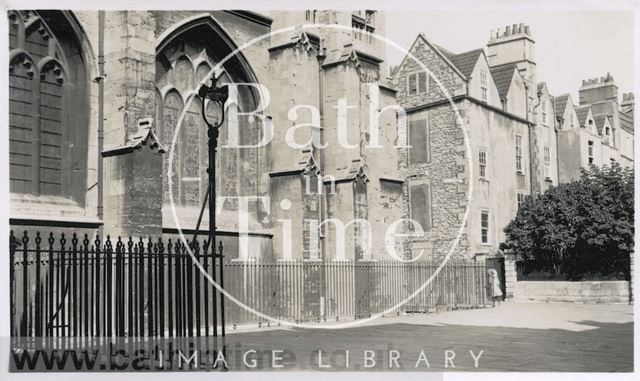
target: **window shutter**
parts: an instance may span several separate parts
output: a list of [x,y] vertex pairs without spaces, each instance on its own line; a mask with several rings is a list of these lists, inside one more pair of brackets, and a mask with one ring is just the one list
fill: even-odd
[[431,190],[429,184],[416,184],[410,186],[410,198],[411,218],[421,224],[422,227],[425,232],[431,229],[432,225],[431,198]]
[[420,164],[429,162],[430,155],[428,123],[426,119],[417,120],[409,121],[409,135],[410,141],[409,158],[410,164]]

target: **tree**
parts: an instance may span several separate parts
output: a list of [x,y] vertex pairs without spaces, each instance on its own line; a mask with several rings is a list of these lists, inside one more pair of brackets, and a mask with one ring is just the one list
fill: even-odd
[[604,277],[626,279],[630,279],[630,254],[633,250],[634,242],[634,176],[632,168],[623,168],[615,162],[610,166],[599,168],[592,166],[587,170],[583,170],[580,179],[553,187],[538,197],[528,197],[520,207],[516,216],[505,228],[506,242],[501,245],[502,250],[511,250],[518,255],[518,259],[527,261],[536,268],[561,274],[572,280],[590,279]]

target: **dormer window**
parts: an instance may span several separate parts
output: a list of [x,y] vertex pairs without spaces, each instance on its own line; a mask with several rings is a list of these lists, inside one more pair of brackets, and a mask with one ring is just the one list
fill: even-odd
[[571,113],[570,116],[570,127],[573,128],[575,127],[575,118],[573,113]]
[[547,125],[547,102],[546,100],[542,102],[541,107],[542,119],[542,123],[545,125]]
[[606,127],[605,132],[606,136],[610,136],[610,128],[608,127]]

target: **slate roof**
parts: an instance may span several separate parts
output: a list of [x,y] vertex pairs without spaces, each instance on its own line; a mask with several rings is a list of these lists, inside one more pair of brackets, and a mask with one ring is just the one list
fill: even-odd
[[634,126],[633,119],[634,118],[629,115],[624,113],[620,113],[620,124],[621,128],[630,133],[634,133]]
[[513,78],[514,72],[516,69],[516,65],[514,64],[512,65],[508,65],[502,66],[495,68],[490,68],[491,75],[499,93],[500,99],[504,100],[507,96],[510,85]]
[[601,135],[603,134],[603,130],[605,122],[608,118],[606,114],[598,114],[594,116],[594,119],[598,134]]
[[570,96],[569,94],[565,94],[558,96],[554,97],[554,106],[556,117],[557,118],[561,118],[564,114],[567,103]]
[[483,53],[483,49],[478,49],[455,55],[449,59],[468,79],[472,73],[477,61],[479,56]]
[[473,71],[474,68],[480,54],[481,54],[485,51],[482,48],[458,54],[456,54],[436,44],[433,44],[440,52],[443,55],[468,79]]
[[432,43],[432,45],[440,51],[447,59],[451,60],[456,54],[443,47],[439,45],[435,44]]
[[586,105],[587,106],[580,106],[575,108],[575,109],[580,126],[585,126],[588,113],[590,109],[590,106]]

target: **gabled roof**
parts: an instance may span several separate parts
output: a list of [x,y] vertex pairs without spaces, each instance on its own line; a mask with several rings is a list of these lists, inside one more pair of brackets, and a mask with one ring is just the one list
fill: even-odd
[[607,122],[608,116],[605,114],[598,114],[594,116],[594,119],[598,134],[602,135],[602,133],[606,120]]
[[554,100],[554,106],[556,117],[557,118],[561,118],[564,114],[568,101],[570,97],[570,94],[562,94],[564,95],[557,96],[553,98]]
[[368,168],[364,163],[362,159],[353,159],[347,177],[349,179],[355,179],[359,177],[363,178],[364,181],[367,182],[369,181],[368,177],[366,173]]
[[[456,54],[445,48],[437,44],[433,43],[431,45],[437,49],[438,49],[440,53],[444,55],[447,59],[451,60]],[[425,38],[427,37],[422,36]]]
[[151,150],[153,152],[157,154],[163,154],[167,152],[160,142],[155,133],[153,127],[153,118],[145,118],[138,121],[138,129],[136,133],[128,138],[124,145],[107,149],[101,152],[102,157],[108,157],[126,154],[139,150],[144,146],[148,146]]
[[634,123],[633,118],[630,114],[620,113],[620,127],[624,130],[632,134],[634,133]]
[[301,153],[302,153],[300,159],[289,168],[282,170],[269,173],[269,177],[288,176],[286,175],[298,174],[302,173],[313,172],[317,175],[321,173],[314,157],[310,148],[304,148]]
[[586,123],[586,119],[588,115],[590,108],[591,107],[587,105],[585,106],[580,106],[575,108],[577,116],[580,126],[584,126]]
[[491,75],[496,86],[501,100],[505,99],[508,93],[509,88],[515,71],[517,69],[515,64],[512,64],[490,69]]
[[329,54],[322,66],[323,68],[327,68],[344,62],[351,62],[356,67],[360,67],[363,62],[367,62],[371,64],[376,65],[380,64],[383,61],[379,58],[371,55],[356,49],[350,46],[345,45],[344,49],[335,51]]
[[305,51],[316,51],[320,47],[321,41],[320,37],[311,32],[305,31],[295,33],[287,40],[278,45],[275,45],[268,48],[268,51],[271,52],[281,49],[294,46],[298,46],[302,47]]
[[[420,33],[408,51],[411,52],[416,45],[419,40],[423,41],[429,46],[464,80],[468,79],[458,68],[457,66],[453,64],[449,58],[450,57],[455,55],[449,51],[434,44],[428,40],[424,34]],[[405,61],[408,57],[410,56],[406,54],[398,68],[402,67]],[[394,76],[400,71],[398,70],[395,71]]]
[[[368,170],[368,166],[364,162],[362,158],[356,158],[358,159],[353,159],[349,166],[345,166],[337,169],[335,172],[335,182],[341,182],[352,181],[360,178],[361,179],[366,182],[369,182],[369,179],[367,175]],[[324,180],[327,182],[332,180]]]
[[465,77],[469,78],[471,75],[480,55],[484,53],[484,50],[481,48],[470,51],[454,55],[449,58],[452,63],[456,66]]

